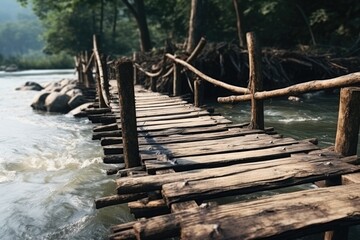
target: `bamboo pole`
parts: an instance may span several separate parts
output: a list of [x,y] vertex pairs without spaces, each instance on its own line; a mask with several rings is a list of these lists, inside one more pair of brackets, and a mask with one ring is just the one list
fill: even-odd
[[[284,88],[270,91],[256,92],[254,96],[255,99],[260,100],[291,95],[296,95],[305,93],[313,91],[317,91],[326,89],[346,87],[349,86],[353,86],[360,83],[360,72],[353,73],[334,78],[325,80],[316,80],[294,85],[289,87]],[[251,93],[246,95],[239,96],[219,97],[218,100],[219,103],[233,103],[238,102],[247,101],[251,100]]]
[[139,149],[137,131],[136,115],[135,106],[135,100],[133,80],[133,65],[131,61],[127,59],[125,59],[116,63],[116,77],[118,84],[119,99],[120,105],[121,128],[123,144],[123,152],[126,168],[141,166],[141,163],[139,155]]
[[255,93],[262,90],[263,86],[262,79],[261,61],[262,61],[261,53],[261,49],[255,35],[252,31],[246,34],[248,50],[249,54],[249,76],[251,95],[252,96],[251,101],[251,114],[250,127],[253,129],[264,129],[264,112],[263,101],[254,98]]

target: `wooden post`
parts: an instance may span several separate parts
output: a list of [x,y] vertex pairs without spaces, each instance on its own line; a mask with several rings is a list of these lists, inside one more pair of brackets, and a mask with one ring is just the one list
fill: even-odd
[[157,92],[157,86],[156,88],[157,81],[156,77],[148,77],[150,78],[151,90],[151,91],[156,92]]
[[120,108],[121,126],[123,146],[123,152],[125,164],[127,168],[141,166],[141,163],[139,155],[139,151],[137,131],[136,115],[135,106],[134,86],[133,81],[133,65],[131,61],[127,59],[123,59],[116,63],[116,77],[118,85]]
[[195,107],[200,107],[202,105],[203,101],[204,94],[203,81],[200,79],[196,79],[194,82],[194,103]]
[[[335,144],[335,152],[340,154],[344,156],[349,156],[356,155],[357,153],[358,137],[360,121],[360,87],[349,87],[347,88],[342,88],[340,94],[339,112]],[[331,231],[325,232],[324,240],[344,240],[348,239],[348,227],[339,227]],[[328,180],[326,182],[326,186],[342,185],[341,176],[334,179]]]
[[340,98],[339,113],[338,120],[336,137],[335,146],[335,151],[345,156],[357,155],[358,138],[360,118],[360,87],[349,87],[341,89]]
[[263,86],[262,79],[262,73],[261,66],[262,64],[261,49],[255,35],[252,31],[246,34],[248,48],[249,60],[249,80],[252,97],[251,102],[251,118],[250,127],[253,129],[264,129],[264,109],[262,100],[256,100],[254,97],[255,92],[262,91]]
[[99,70],[99,66],[96,62],[96,72],[95,76],[97,85],[97,93],[99,100],[99,107],[101,108],[105,108],[107,107],[102,93],[101,83]]
[[181,95],[181,87],[182,89],[181,80],[179,74],[178,68],[176,63],[174,63],[173,66],[173,96],[177,96]]
[[[140,83],[137,75],[137,69],[138,68],[134,67],[134,74],[133,72],[134,80],[134,84],[138,84]],[[135,64],[138,59],[138,55],[137,52],[133,52],[133,63]]]

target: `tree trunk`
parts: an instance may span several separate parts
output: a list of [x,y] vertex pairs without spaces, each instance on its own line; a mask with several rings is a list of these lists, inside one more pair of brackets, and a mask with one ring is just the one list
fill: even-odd
[[116,0],[114,0],[113,6],[114,10],[113,14],[113,18],[112,35],[112,47],[116,46],[115,45],[116,39],[116,28],[118,16],[118,1]]
[[141,51],[143,52],[151,50],[152,46],[149,32],[146,17],[144,2],[143,0],[134,0],[134,5],[130,4],[128,0],[122,0],[123,2],[128,8],[135,18],[139,29],[140,35],[140,43]]
[[238,3],[238,0],[233,0],[234,8],[236,13],[237,23],[237,29],[239,41],[239,46],[242,48],[246,47],[245,36],[244,37],[243,24],[243,15]]
[[104,0],[101,0],[100,5],[100,18],[99,29],[100,43],[101,43],[105,42],[103,40],[103,31],[104,15],[104,4],[105,6]]
[[187,52],[192,52],[192,51],[195,47],[201,38],[204,32],[203,33],[204,25],[204,17],[205,9],[204,11],[205,4],[204,0],[192,0],[191,3],[191,9],[189,27],[189,34],[187,44]]

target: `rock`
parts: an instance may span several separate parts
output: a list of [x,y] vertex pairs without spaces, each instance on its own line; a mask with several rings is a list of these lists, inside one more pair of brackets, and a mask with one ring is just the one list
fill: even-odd
[[68,101],[68,106],[69,104],[70,109],[73,109],[83,104],[88,102],[83,95],[78,94],[73,97]]
[[50,96],[50,92],[42,92],[40,93],[34,97],[33,101],[31,105],[32,108],[36,110],[39,110],[46,111],[45,102],[45,101],[49,94]]
[[288,99],[290,101],[296,102],[300,102],[302,100],[298,97],[294,96],[289,96]]
[[63,86],[60,92],[60,93],[64,94],[69,91],[74,89],[78,89],[79,87],[75,84],[70,84]]
[[70,111],[68,114],[70,114],[75,117],[86,117],[87,115],[86,111],[85,110],[91,107],[92,105],[93,107],[93,103],[85,103]]
[[50,92],[57,91],[57,92],[61,91],[62,88],[60,83],[58,82],[52,82],[48,84],[45,88],[45,90]]
[[73,97],[77,95],[83,95],[83,93],[81,89],[72,89],[64,93],[70,96],[71,97]]
[[70,96],[56,92],[52,92],[46,97],[45,102],[45,106],[47,111],[50,112],[67,113],[70,109],[68,103],[69,99],[70,101]]
[[35,82],[27,82],[22,86],[15,89],[16,90],[27,90],[40,91],[44,89],[41,85]]

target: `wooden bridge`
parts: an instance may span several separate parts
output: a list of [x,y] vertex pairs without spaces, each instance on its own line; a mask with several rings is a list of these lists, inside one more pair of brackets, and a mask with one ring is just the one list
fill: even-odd
[[[163,239],[174,237],[185,239],[291,239],[318,232],[325,232],[325,239],[346,239],[348,234],[347,226],[360,224],[360,168],[356,164],[358,160],[356,153],[360,113],[360,89],[355,87],[342,88],[337,137],[334,149],[320,149],[315,139],[297,140],[279,135],[273,128],[264,128],[262,99],[255,97],[261,90],[256,60],[250,58],[250,65],[256,68],[250,72],[251,88],[228,87],[249,95],[253,106],[251,124],[236,124],[212,111],[188,103],[189,96],[168,96],[145,89],[141,86],[132,84],[139,70],[144,71],[147,76],[154,79],[162,73],[148,73],[128,60],[119,60],[109,68],[101,60],[95,44],[93,59],[97,62],[99,107],[87,111],[89,119],[100,124],[94,128],[93,139],[100,139],[104,150],[104,163],[118,163],[118,168],[109,170],[107,174],[117,174],[115,195],[96,199],[96,207],[100,208],[126,202],[138,221],[112,226],[110,239]],[[186,67],[191,61],[183,61],[169,55],[174,61],[173,73],[177,74],[180,66]],[[115,71],[116,80],[106,81],[106,71]],[[252,44],[252,36],[248,35],[249,53],[259,51]],[[178,92],[177,75],[174,75],[174,95]],[[360,74],[343,77],[354,79],[360,83]],[[196,91],[195,102],[199,105],[201,93]],[[266,190],[273,190],[282,194],[269,195]],[[314,187],[313,183],[319,184],[322,180],[325,187]],[[355,84],[352,80],[341,85],[350,86]],[[200,79],[210,78],[199,73]]]

